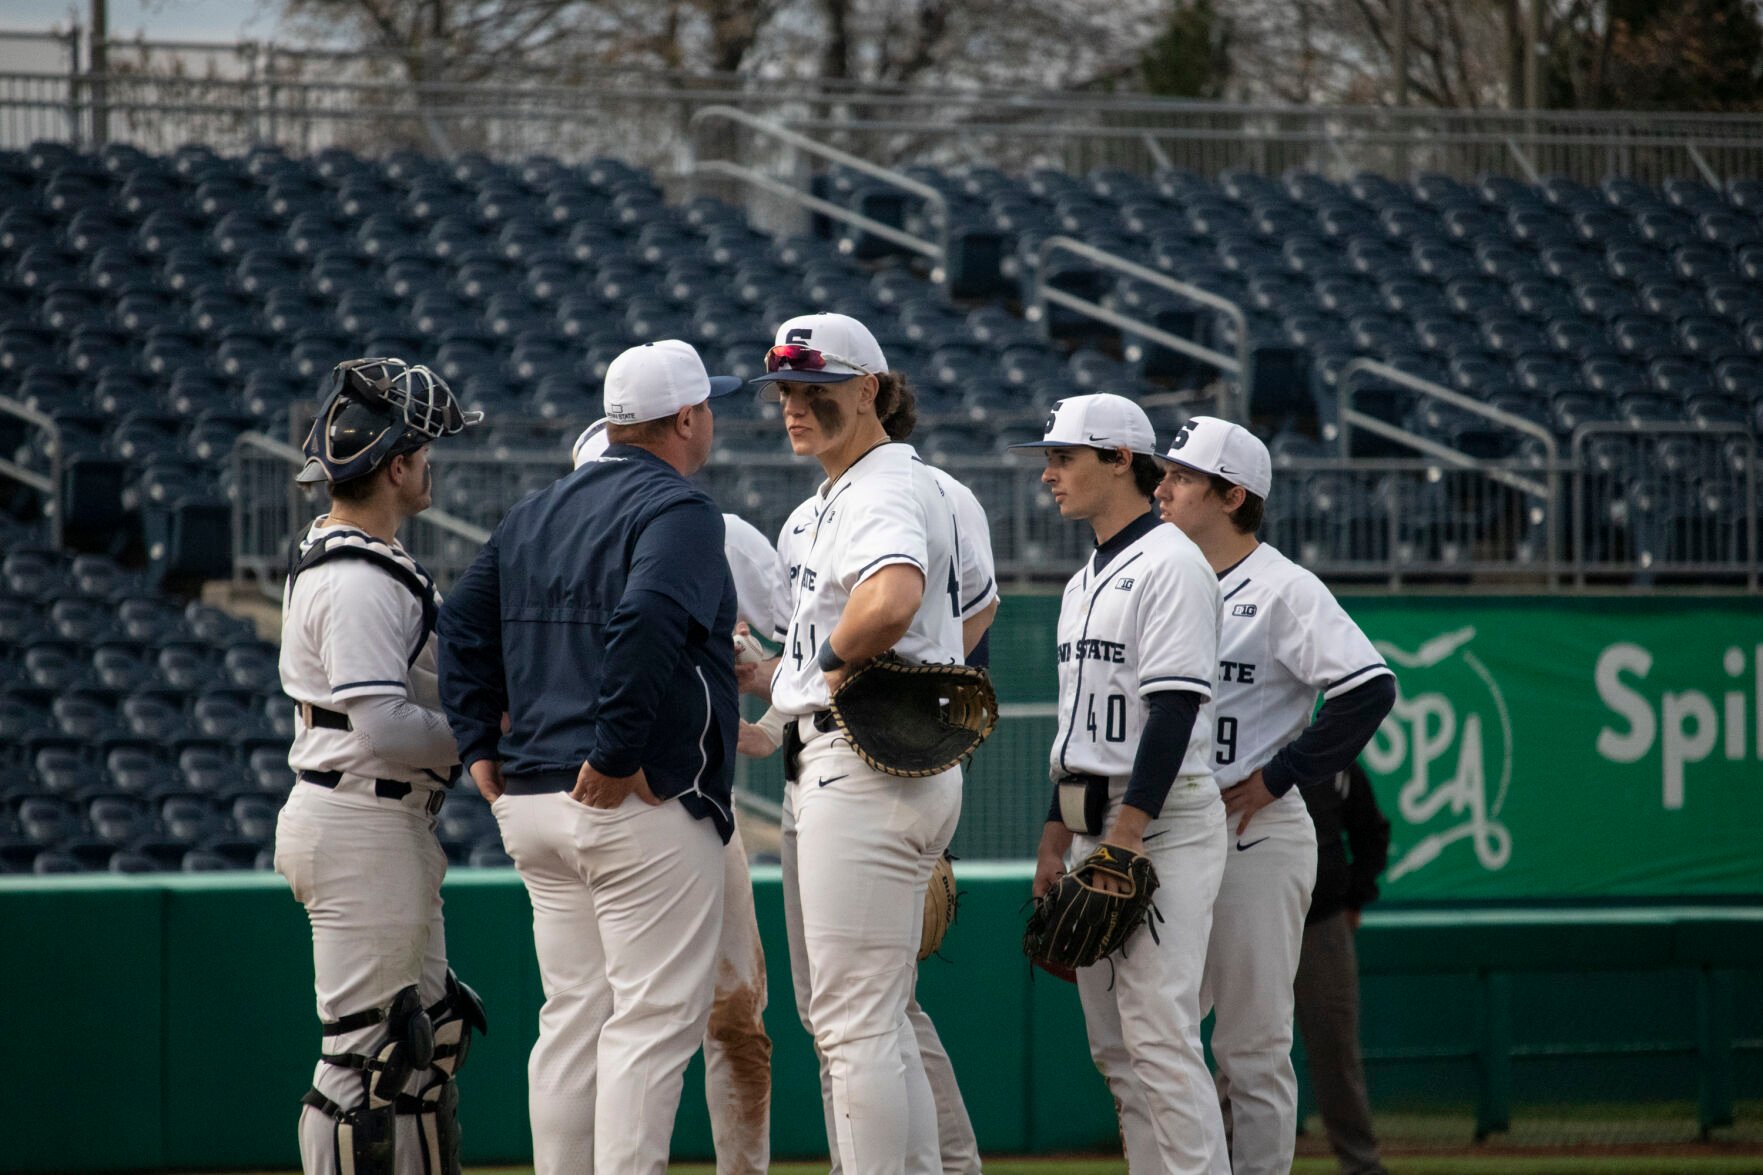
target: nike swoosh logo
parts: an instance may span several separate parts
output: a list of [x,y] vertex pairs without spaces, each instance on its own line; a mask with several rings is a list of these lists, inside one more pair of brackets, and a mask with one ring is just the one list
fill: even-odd
[[1245,844],[1239,840],[1235,846],[1238,851],[1244,851],[1257,845],[1268,839],[1268,837],[1263,837]]
[[848,773],[834,776],[821,778],[818,782],[818,786],[824,787],[833,782],[847,778]]
[[807,528],[808,524],[805,523],[792,529],[792,534],[798,534],[803,533]]
[[1089,434],[1088,439],[1092,442],[1105,443],[1106,438],[1098,437],[1093,434]]
[[1219,468],[1219,474],[1223,476],[1236,476],[1238,475],[1237,471],[1233,471],[1221,465]]
[[1146,842],[1150,841],[1166,834],[1168,829],[1145,834],[1141,839]]

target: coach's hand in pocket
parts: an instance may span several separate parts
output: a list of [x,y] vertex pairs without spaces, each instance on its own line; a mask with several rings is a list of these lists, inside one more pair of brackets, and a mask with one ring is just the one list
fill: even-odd
[[494,801],[504,793],[504,783],[499,761],[488,759],[479,759],[471,764],[469,771],[476,786],[486,801]]
[[634,794],[653,807],[663,802],[653,794],[641,769],[626,777],[613,777],[602,774],[588,762],[584,762],[578,773],[578,781],[571,794],[573,799],[591,808],[609,810],[618,808],[630,794]]

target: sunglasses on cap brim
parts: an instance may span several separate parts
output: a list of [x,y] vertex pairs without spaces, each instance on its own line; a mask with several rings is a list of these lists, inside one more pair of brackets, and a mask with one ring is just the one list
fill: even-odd
[[[785,372],[820,373],[848,378],[863,374],[872,374],[860,363],[842,356],[800,344],[781,344],[771,348],[765,356],[765,370],[769,375]],[[849,370],[837,372],[827,370],[829,363],[839,365]]]

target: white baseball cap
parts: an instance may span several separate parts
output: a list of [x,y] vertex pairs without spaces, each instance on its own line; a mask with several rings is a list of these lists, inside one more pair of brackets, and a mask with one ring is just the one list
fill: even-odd
[[694,347],[681,340],[669,339],[629,348],[609,363],[604,382],[603,401],[607,421],[617,424],[635,424],[667,417],[681,409],[701,403],[709,398],[729,394],[741,388],[742,380],[731,376],[710,377]]
[[1055,403],[1047,421],[1043,440],[1010,445],[1011,449],[1066,447],[1089,447],[1101,449],[1125,448],[1135,454],[1157,456],[1153,427],[1144,410],[1134,401],[1111,392],[1068,397]]
[[767,372],[750,381],[759,385],[778,382],[813,383],[839,383],[861,374],[881,374],[889,370],[883,351],[869,329],[857,319],[839,313],[819,313],[790,318],[780,326],[766,358]]
[[1268,449],[1258,438],[1240,425],[1216,417],[1194,416],[1178,430],[1167,453],[1160,456],[1160,460],[1224,478],[1265,500],[1271,490],[1271,461]]
[[591,424],[578,436],[572,447],[572,459],[573,467],[578,469],[583,465],[604,455],[610,444],[607,434],[608,419],[602,417]]

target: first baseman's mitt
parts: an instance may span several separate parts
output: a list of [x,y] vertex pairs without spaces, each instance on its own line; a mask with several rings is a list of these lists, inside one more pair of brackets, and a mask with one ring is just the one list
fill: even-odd
[[910,664],[889,653],[863,664],[844,681],[829,703],[834,720],[858,756],[873,769],[896,777],[919,778],[943,773],[970,756],[996,725],[998,709],[995,691],[985,670],[963,665]]
[[955,921],[958,913],[959,898],[952,866],[953,858],[946,850],[934,867],[929,882],[923,914],[921,937],[918,959],[922,961],[938,951],[949,928]]
[[[1159,884],[1150,857],[1104,843],[1035,901],[1022,943],[1026,955],[1055,972],[1091,965],[1123,947],[1141,923],[1149,921],[1155,909],[1151,900]],[[1112,893],[1095,887],[1094,874],[1106,874],[1126,882],[1126,893]]]

